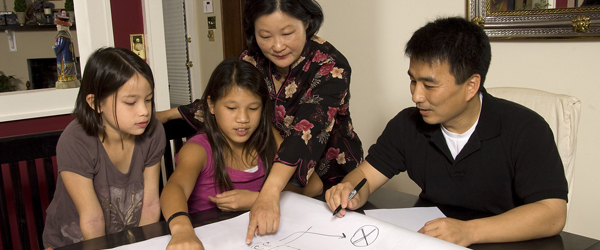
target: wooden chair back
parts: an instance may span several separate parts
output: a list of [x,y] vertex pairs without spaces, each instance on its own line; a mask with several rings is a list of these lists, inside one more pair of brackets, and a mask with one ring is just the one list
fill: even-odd
[[13,249],[43,249],[42,236],[47,208],[54,195],[57,174],[56,153],[56,145],[62,131],[54,131],[0,138],[0,222],[0,238],[1,242],[0,248],[4,250]]
[[[0,250],[19,249],[43,249],[42,236],[46,214],[46,210],[53,197],[56,187],[57,170],[56,155],[56,146],[62,131],[53,131],[40,133],[0,138],[0,222]],[[187,139],[198,132],[182,119],[170,121],[164,124],[167,142],[161,168],[160,193],[175,168],[175,156]]]
[[174,119],[176,120],[171,120],[163,124],[167,140],[165,151],[163,158],[161,162],[161,177],[160,182],[161,184],[159,188],[161,194],[164,186],[175,169],[175,156],[179,151],[184,144],[185,144],[186,140],[197,133],[196,129],[191,126],[185,121],[182,119]]

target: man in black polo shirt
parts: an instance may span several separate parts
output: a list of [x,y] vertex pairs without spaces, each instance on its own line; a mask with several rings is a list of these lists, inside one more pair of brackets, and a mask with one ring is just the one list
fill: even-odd
[[[448,218],[442,218],[427,222],[419,232],[464,246],[479,243],[519,241],[551,236],[560,233],[566,222],[567,184],[562,163],[550,128],[543,118],[536,113],[520,105],[488,95],[483,85],[491,59],[491,49],[487,35],[480,27],[462,18],[443,18],[430,23],[416,31],[406,45],[405,54],[410,57],[409,75],[412,98],[417,107],[406,108],[390,121],[381,136],[369,150],[369,154],[359,167],[346,176],[341,184],[333,187],[326,192],[326,199],[329,207],[334,211],[340,204],[343,209],[337,216],[343,217],[347,209],[354,210],[365,204],[369,195],[398,173],[405,171],[422,189],[420,197],[439,204],[452,205],[496,214],[486,218],[464,221]],[[347,200],[350,192],[364,177],[368,181],[352,200]]]

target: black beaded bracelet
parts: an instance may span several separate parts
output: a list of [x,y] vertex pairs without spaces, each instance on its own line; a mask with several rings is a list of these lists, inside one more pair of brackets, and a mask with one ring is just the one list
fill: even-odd
[[190,220],[191,222],[191,218],[190,216],[187,212],[181,211],[176,213],[175,213],[169,217],[169,219],[167,221],[167,229],[169,234],[171,234],[170,230],[170,226],[169,226],[171,221],[175,218],[179,216],[183,215],[187,216]]

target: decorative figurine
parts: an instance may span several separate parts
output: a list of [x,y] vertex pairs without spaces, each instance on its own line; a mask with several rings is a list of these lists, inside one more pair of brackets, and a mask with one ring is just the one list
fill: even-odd
[[73,88],[80,87],[80,83],[77,77],[77,68],[74,51],[74,47],[71,41],[71,35],[69,29],[71,25],[69,18],[63,9],[60,16],[59,14],[54,22],[57,26],[56,44],[53,47],[56,56],[57,64],[58,80],[56,83],[56,88],[60,89],[67,88]]
[[36,25],[38,24],[38,20],[36,16],[35,15],[35,11],[33,6],[32,5],[28,5],[28,6],[25,13],[26,21],[25,25]]

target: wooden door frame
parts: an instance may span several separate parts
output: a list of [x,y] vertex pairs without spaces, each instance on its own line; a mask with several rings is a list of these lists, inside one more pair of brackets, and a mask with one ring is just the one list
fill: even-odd
[[[144,22],[144,31],[146,45],[147,61],[153,72],[155,87],[154,93],[155,97],[156,110],[165,110],[170,107],[170,103],[168,87],[168,76],[166,70],[166,48],[164,38],[164,26],[162,8],[162,1],[142,1],[142,7]],[[82,70],[92,52],[103,46],[114,46],[110,0],[82,1],[76,1],[75,5],[75,13],[77,17],[77,24],[78,30],[77,35],[78,39],[81,64]],[[69,108],[72,110],[72,103]]]
[[243,28],[243,12],[245,0],[221,0],[221,10],[223,33],[223,58],[238,58],[240,53],[246,46],[246,37]]

